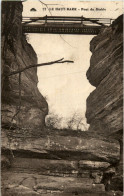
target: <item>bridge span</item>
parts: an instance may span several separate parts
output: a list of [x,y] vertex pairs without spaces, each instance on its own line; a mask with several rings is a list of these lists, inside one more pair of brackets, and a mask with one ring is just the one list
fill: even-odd
[[24,33],[34,33],[61,34],[69,34],[88,35],[96,35],[100,32],[101,28],[111,25],[111,24],[113,20],[108,18],[86,18],[82,16],[83,17],[72,17],[54,16],[46,16],[44,17],[23,17],[22,25],[22,29]]

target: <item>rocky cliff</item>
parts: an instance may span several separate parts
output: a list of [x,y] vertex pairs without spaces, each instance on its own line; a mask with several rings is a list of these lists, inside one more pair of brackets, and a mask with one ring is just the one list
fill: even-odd
[[[55,196],[64,195],[71,196],[75,195],[90,196],[104,196],[121,195],[121,182],[119,187],[115,189],[114,186],[120,171],[120,146],[116,136],[114,139],[111,135],[104,135],[103,132],[94,131],[94,134],[92,131],[85,132],[68,130],[49,130],[44,127],[44,119],[48,109],[47,103],[37,89],[37,72],[36,68],[26,70],[26,71],[21,74],[21,80],[19,74],[15,75],[9,76],[14,70],[18,70],[27,66],[37,63],[37,57],[32,47],[27,43],[26,38],[22,33],[21,28],[22,6],[21,2],[4,2],[2,5],[2,134],[2,154],[1,158],[2,162],[2,196],[27,196],[44,195],[48,196],[57,195]],[[112,27],[105,29],[105,32],[109,31]],[[100,35],[97,36],[95,42],[98,46],[97,40]],[[91,50],[95,50],[95,46],[93,46]]]
[[[110,27],[106,28],[97,36],[91,41],[91,48],[92,56],[90,62],[90,67],[87,73],[87,77],[92,85],[94,85],[96,88],[90,95],[87,100],[87,111],[86,113],[87,121],[90,125],[90,129],[93,131],[97,131],[99,132],[103,131],[107,133],[107,134],[116,132],[122,129],[123,124],[122,121],[122,109],[123,103],[122,105],[123,95],[122,91],[123,85],[122,86],[123,70],[123,18],[121,15]],[[101,127],[104,126],[104,128]]]
[[38,80],[37,75],[37,68],[32,68],[22,72],[20,80],[19,79],[19,74],[8,76],[11,72],[19,70],[33,64],[37,64],[37,57],[31,45],[27,43],[25,35],[22,34],[22,28],[21,24],[22,18],[22,6],[21,2],[3,2],[2,5],[2,64],[2,127],[8,127],[15,128],[13,127],[24,128],[38,128],[42,129],[44,125],[44,119],[48,109],[46,101],[40,93],[37,87]]
[[112,182],[110,183],[110,187],[120,189],[122,190],[122,163],[123,143],[122,145],[123,137],[123,16],[119,16],[113,23],[110,27],[106,28],[97,36],[93,38],[90,44],[90,49],[92,54],[90,62],[90,66],[87,72],[87,77],[90,83],[96,87],[96,88],[90,95],[87,99],[87,109],[86,113],[87,121],[90,125],[89,131],[94,132],[101,133],[106,136],[111,135],[120,142],[121,149],[120,156],[120,163],[117,169],[117,176],[114,176]]

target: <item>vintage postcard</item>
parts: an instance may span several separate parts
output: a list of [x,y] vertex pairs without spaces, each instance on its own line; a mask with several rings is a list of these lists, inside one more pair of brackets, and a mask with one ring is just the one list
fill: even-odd
[[1,196],[72,196],[76,195],[83,196],[123,196],[123,100],[123,53],[123,1],[119,0],[114,1],[64,0],[27,0],[7,1],[5,0],[1,2],[1,115]]

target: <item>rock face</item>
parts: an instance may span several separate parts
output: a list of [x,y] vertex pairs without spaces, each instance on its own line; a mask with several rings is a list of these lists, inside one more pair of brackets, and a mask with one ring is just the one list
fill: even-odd
[[[97,88],[91,93],[87,99],[87,109],[86,113],[87,121],[90,125],[89,131],[98,133],[102,133],[104,135],[111,135],[120,142],[121,151],[120,154],[120,162],[116,169],[115,174],[111,176],[110,184],[109,189],[120,190],[122,191],[122,172],[123,169],[122,164],[122,154],[123,149],[122,145],[123,137],[123,92],[123,51],[123,16],[119,16],[113,23],[110,27],[104,29],[98,36],[94,37],[91,43],[91,48],[92,55],[90,63],[90,67],[87,72],[87,77],[90,83]],[[105,174],[106,177],[109,174]]]
[[[30,131],[30,136],[25,131],[24,133],[21,131],[15,130],[13,131],[17,133],[10,134],[13,132],[11,130],[11,132],[7,130],[3,130],[2,135],[2,145],[3,149],[7,151],[10,149],[13,151],[18,152],[24,151],[28,153],[32,152],[32,156],[36,153],[40,153],[39,156],[45,156],[48,158],[52,158],[52,156],[58,159],[81,160],[86,160],[90,159],[92,161],[105,161],[109,163],[115,163],[119,160],[120,152],[119,142],[113,139],[103,137],[99,136],[91,136],[90,134],[84,133],[80,134],[80,138],[79,136],[72,137],[71,135],[67,137],[66,133],[65,131],[65,135],[60,135],[61,131],[58,131],[58,135],[56,135],[56,137],[50,133],[43,133],[35,136],[34,137]],[[9,142],[9,147],[8,145]],[[90,162],[89,165],[90,167]]]
[[2,166],[3,170],[2,175],[2,179],[3,195],[7,195],[15,194],[20,191],[20,195],[31,195],[29,194],[38,195],[36,194],[42,195],[46,194],[47,195],[57,194],[58,195],[70,194],[75,195],[75,194],[88,195],[98,195],[102,194],[107,195],[104,184],[102,181],[105,171],[112,167],[110,166],[118,163],[120,154],[120,149],[119,142],[112,138],[104,137],[99,135],[91,136],[91,133],[81,132],[76,133],[76,132],[67,134],[67,129],[66,131],[56,130],[47,130],[43,132],[40,131],[34,134],[34,130],[23,131],[21,130],[3,130],[2,135]]
[[[37,58],[35,53],[31,46],[27,43],[26,38],[21,31],[21,18],[22,6],[21,2],[3,2],[2,5],[2,61],[2,130],[1,134],[2,138],[2,151],[1,162],[2,170],[2,196],[27,196],[44,195],[49,196],[56,195],[71,196],[75,195],[88,196],[112,196],[114,190],[114,195],[121,194],[121,192],[116,193],[116,191],[121,191],[121,183],[116,188],[117,181],[121,181],[122,155],[122,141],[120,135],[120,131],[117,132],[114,139],[112,136],[104,135],[104,131],[98,133],[98,131],[94,132],[90,131],[86,132],[67,130],[50,130],[46,128],[44,119],[48,109],[47,103],[37,89],[37,68],[29,69],[21,74],[21,80],[19,80],[19,75],[8,76],[11,72],[25,67],[37,63]],[[87,122],[92,122],[97,112],[97,108],[95,108],[96,113],[91,114],[87,112],[89,117]],[[97,46],[99,42],[99,35],[95,42]],[[95,51],[95,45],[91,45],[93,51]],[[115,95],[113,95],[112,103],[114,102],[113,99],[117,99]],[[116,124],[119,130],[121,126],[116,122]],[[94,81],[93,83],[97,84],[99,89],[98,81]],[[104,125],[104,119],[102,127],[108,127]],[[110,101],[112,97],[110,94],[109,101]],[[118,22],[114,24],[118,27]],[[107,33],[107,28],[103,31]],[[103,108],[105,103],[101,103]],[[114,31],[118,31],[116,27]],[[93,81],[93,77],[89,80]],[[116,68],[118,69],[118,62]],[[111,27],[108,30],[110,32]],[[106,118],[109,119],[108,115]]]
[[86,113],[87,121],[90,125],[90,130],[95,131],[101,132],[101,131],[109,133],[115,132],[123,129],[122,117],[123,108],[122,110],[123,102],[123,95],[122,90],[123,86],[122,81],[123,75],[122,77],[123,69],[123,31],[122,27],[123,27],[122,21],[123,17],[121,15],[111,26],[105,29],[97,36],[91,41],[91,49],[92,55],[90,63],[90,67],[87,73],[87,77],[92,85],[96,86],[96,88],[90,95],[87,100],[87,109]]
[[22,6],[21,2],[3,2],[2,5],[2,126],[7,127],[12,126],[10,127],[30,128],[32,127],[37,128],[42,128],[44,125],[44,120],[47,113],[48,107],[46,101],[40,93],[37,87],[38,80],[37,75],[37,68],[32,68],[22,72],[21,76],[21,80],[19,82],[19,74],[14,75],[7,77],[13,71],[19,70],[33,64],[37,64],[37,57],[31,45],[27,43],[25,35],[22,34],[22,30],[21,26],[22,16],[21,14],[22,10]]
[[[96,135],[92,136],[92,133],[88,132],[81,132],[73,131],[67,133],[67,130],[45,130],[41,132],[41,130],[37,131],[37,133],[34,133],[34,130],[10,130],[4,129],[2,133],[2,166],[3,170],[2,175],[2,179],[3,195],[10,195],[17,194],[17,191],[21,195],[63,195],[67,194],[74,195],[76,194],[97,196],[98,195],[108,195],[105,191],[105,186],[103,182],[104,174],[106,172],[114,165],[118,163],[120,154],[120,149],[119,142],[116,140],[108,137],[104,137],[101,135]],[[112,191],[108,194],[112,196]]]

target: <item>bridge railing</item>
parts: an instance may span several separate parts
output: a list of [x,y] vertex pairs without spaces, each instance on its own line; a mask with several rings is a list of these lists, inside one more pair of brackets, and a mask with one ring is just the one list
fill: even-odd
[[39,24],[43,23],[41,24],[52,23],[71,23],[69,24],[74,23],[74,24],[76,23],[88,25],[97,25],[95,26],[99,25],[108,26],[112,24],[113,20],[114,19],[106,18],[86,18],[82,16],[80,17],[76,17],[64,16],[66,17],[62,16],[46,16],[42,17],[23,17],[22,23],[25,24],[36,23],[34,24],[39,23]]

